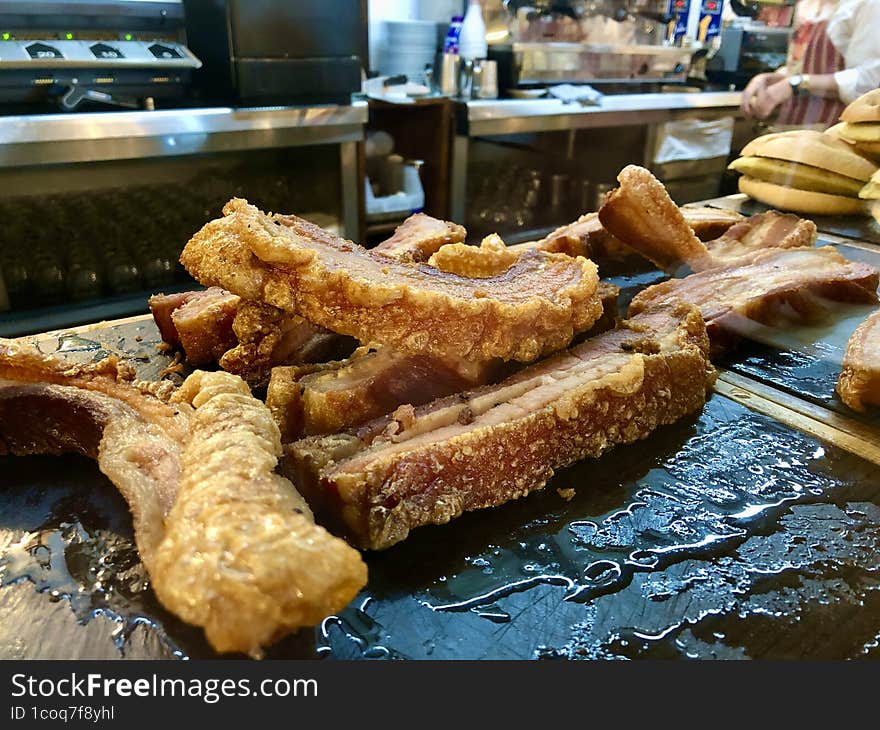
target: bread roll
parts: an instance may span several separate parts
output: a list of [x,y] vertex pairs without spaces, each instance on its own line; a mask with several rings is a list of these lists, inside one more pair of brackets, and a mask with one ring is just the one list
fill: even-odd
[[807,165],[788,161],[762,157],[740,157],[727,167],[756,179],[801,190],[853,197],[857,197],[865,182]]
[[852,123],[871,122],[880,122],[880,89],[875,89],[864,94],[848,105],[841,114],[840,119],[844,122]]
[[855,143],[864,142],[876,143],[880,141],[880,122],[863,122],[859,123],[844,123],[839,132],[840,137],[846,141]]
[[739,181],[739,190],[752,198],[775,208],[813,215],[864,215],[868,211],[865,202],[855,198],[816,192],[799,190],[743,176]]
[[741,155],[773,158],[806,164],[865,182],[869,179],[878,166],[854,152],[846,142],[818,131],[808,130],[794,130],[757,137],[743,148]]

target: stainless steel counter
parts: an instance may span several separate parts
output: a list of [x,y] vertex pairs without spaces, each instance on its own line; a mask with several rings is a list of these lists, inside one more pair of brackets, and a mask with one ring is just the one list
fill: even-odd
[[576,104],[567,104],[555,99],[518,100],[514,99],[494,100],[477,100],[456,104],[457,134],[470,136],[495,135],[654,123],[693,116],[705,118],[707,113],[730,114],[740,107],[741,92],[707,92],[703,93],[672,93],[607,95],[599,106],[583,106]]
[[505,135],[658,124],[667,121],[691,118],[709,119],[738,114],[742,92],[706,92],[702,93],[673,93],[606,95],[599,106],[583,106],[576,104],[567,104],[555,99],[518,100],[514,99],[490,100],[476,100],[457,103],[455,107],[456,133],[454,138],[451,171],[451,216],[456,222],[465,223],[465,200],[470,141],[475,137],[487,137]]
[[326,144],[339,145],[342,187],[343,219],[346,236],[358,236],[358,202],[362,189],[357,173],[357,144],[363,140],[368,111],[366,102],[360,101],[347,106],[282,107],[241,109],[215,108],[12,116],[0,117],[0,168],[10,168],[179,156],[209,153]]

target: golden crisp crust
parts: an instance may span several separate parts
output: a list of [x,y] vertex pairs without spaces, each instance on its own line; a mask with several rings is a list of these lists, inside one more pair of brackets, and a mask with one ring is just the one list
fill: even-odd
[[863,201],[856,198],[799,190],[759,180],[743,175],[738,182],[739,190],[755,200],[780,209],[811,215],[867,215],[867,209]]
[[880,405],[880,310],[873,313],[855,330],[848,343],[836,389],[842,401],[849,407],[857,411],[864,411],[867,405]]
[[587,328],[603,313],[596,292],[598,278],[595,265],[588,260],[534,251],[521,256],[503,275],[478,281],[446,274],[430,266],[400,263],[334,237],[303,220],[288,216],[269,218],[244,201],[234,200],[225,208],[226,218],[209,223],[189,241],[181,257],[182,264],[202,283],[220,285],[246,298],[300,314],[314,323],[361,340],[389,345],[402,352],[483,360],[495,358],[529,361],[565,346],[576,332]]
[[438,249],[428,260],[428,264],[444,272],[470,278],[488,278],[501,275],[515,262],[520,254],[525,252],[508,247],[496,233],[484,238],[479,247],[461,243],[447,244]]
[[[812,130],[791,130],[761,136],[748,143],[741,151],[741,156],[745,157],[750,156],[765,157],[802,163],[830,171],[857,180],[867,181],[876,169],[876,165],[854,152],[851,146],[837,137]],[[841,129],[840,134],[845,136],[845,130]]]
[[673,271],[683,262],[688,263],[698,261],[706,256],[707,250],[688,225],[680,208],[672,201],[664,187],[649,170],[630,164],[618,174],[619,187],[608,194],[599,213],[600,222],[612,235],[664,270]]
[[283,468],[300,479],[308,499],[345,526],[359,545],[380,550],[404,539],[411,529],[423,525],[444,523],[466,511],[498,505],[542,488],[557,469],[586,457],[597,457],[615,445],[635,441],[703,406],[714,373],[707,359],[708,342],[699,312],[685,304],[652,313],[524,370],[503,382],[418,408],[404,407],[390,417],[350,434],[302,440],[287,447]]
[[862,95],[849,104],[841,114],[840,119],[844,122],[854,123],[865,122],[880,122],[880,89],[875,89]]
[[155,591],[165,606],[190,623],[204,627],[207,638],[218,651],[244,651],[258,656],[261,647],[300,627],[318,623],[323,617],[344,607],[366,583],[366,568],[357,552],[315,524],[307,504],[287,480],[273,473],[281,447],[279,432],[265,406],[251,395],[243,380],[225,373],[196,372],[186,380],[176,397],[195,406],[190,437],[181,455],[181,481],[178,496],[165,522],[165,536],[157,549],[151,575]]
[[425,261],[444,245],[459,243],[466,239],[466,230],[461,226],[451,222],[439,220],[422,213],[418,213],[409,217],[398,227],[390,238],[380,243],[371,250],[397,260],[418,263]]

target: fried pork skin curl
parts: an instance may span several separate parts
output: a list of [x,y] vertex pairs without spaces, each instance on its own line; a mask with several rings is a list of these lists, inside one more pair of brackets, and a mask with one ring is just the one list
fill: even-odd
[[177,498],[165,522],[166,535],[156,551],[154,587],[161,601],[187,622],[202,626],[216,650],[258,652],[260,648],[299,628],[320,622],[325,616],[344,607],[366,583],[366,568],[357,552],[315,524],[308,506],[289,481],[273,472],[282,450],[279,431],[265,405],[253,397],[244,381],[230,374],[195,372],[171,399],[194,406],[190,437],[181,454],[181,481]]
[[502,275],[477,281],[442,272],[430,266],[401,263],[344,241],[295,216],[268,216],[237,198],[225,206],[225,217],[208,223],[185,247],[180,261],[203,284],[221,286],[245,298],[299,314],[314,323],[367,342],[387,345],[405,353],[483,360],[497,358],[530,361],[566,346],[576,332],[586,330],[603,312],[596,291],[598,280],[595,264],[585,259],[535,251],[524,254]]
[[497,234],[492,234],[483,239],[479,247],[458,243],[444,245],[431,256],[428,264],[442,271],[470,278],[487,278],[500,275],[513,265],[519,255],[529,249],[518,251],[508,247]]
[[715,375],[707,359],[708,341],[698,310],[680,302],[638,317],[605,334],[528,367],[499,384],[473,390],[419,407],[401,406],[394,414],[348,433],[305,439],[287,446],[282,469],[294,476],[312,506],[324,515],[337,521],[360,546],[380,550],[405,539],[413,527],[445,523],[466,511],[495,506],[543,488],[555,470],[584,458],[595,458],[614,446],[645,438],[660,425],[671,423],[701,408]]
[[848,343],[836,389],[842,401],[849,407],[857,411],[864,411],[867,405],[880,405],[880,310],[873,313],[855,330]]
[[236,651],[258,656],[263,646],[344,607],[366,582],[366,569],[357,552],[313,523],[308,507],[289,481],[273,473],[281,447],[279,433],[265,406],[251,396],[244,381],[231,374],[194,372],[175,394],[170,384],[133,382],[130,368],[112,358],[95,364],[71,366],[9,341],[0,340],[0,453],[80,453],[92,457],[125,498],[132,513],[137,548],[158,598],[169,611],[202,628],[217,651]]

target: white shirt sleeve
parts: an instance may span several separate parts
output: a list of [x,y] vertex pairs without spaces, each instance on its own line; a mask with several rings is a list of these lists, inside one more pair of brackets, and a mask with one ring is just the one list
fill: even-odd
[[844,58],[846,65],[845,69],[834,74],[839,88],[839,98],[846,103],[850,103],[865,92],[880,87],[880,0],[842,0],[830,19],[827,32],[831,41]]

